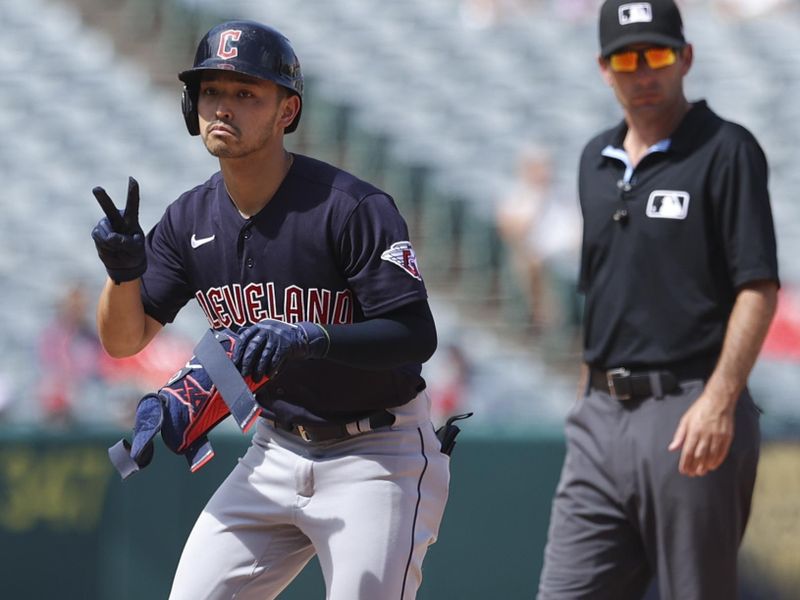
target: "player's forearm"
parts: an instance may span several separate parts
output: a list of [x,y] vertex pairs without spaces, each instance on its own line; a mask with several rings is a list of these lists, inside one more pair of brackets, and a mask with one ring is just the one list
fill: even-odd
[[755,363],[775,312],[777,301],[777,284],[771,281],[755,282],[742,289],[737,296],[728,324],[721,354],[717,365],[705,388],[728,404],[733,406],[746,385],[750,373]]
[[437,335],[434,321],[427,302],[417,302],[377,318],[360,323],[325,326],[330,340],[330,346],[326,359],[356,367],[376,369],[392,368],[412,363],[423,363],[432,356],[437,346]]
[[117,285],[108,279],[99,299],[97,311],[97,323],[100,340],[107,353],[116,358],[123,358],[137,353],[147,345],[157,331],[145,313],[141,300],[139,279]]

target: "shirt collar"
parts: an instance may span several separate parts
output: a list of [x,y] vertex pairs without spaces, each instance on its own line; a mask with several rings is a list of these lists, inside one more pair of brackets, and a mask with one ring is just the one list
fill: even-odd
[[683,153],[689,150],[693,147],[694,141],[703,128],[702,123],[706,121],[706,116],[712,112],[704,99],[693,103],[691,108],[684,117],[679,125],[671,137],[673,142],[671,148],[673,152]]
[[[625,165],[625,172],[623,176],[623,181],[627,183],[631,180],[633,174],[634,168],[626,151],[620,147],[615,147],[609,144],[600,152],[602,156],[619,160]],[[647,149],[645,156],[657,152],[666,152],[670,149],[672,141],[669,137],[654,144]]]
[[[698,129],[698,123],[709,110],[706,100],[700,100],[693,103],[690,109],[681,121],[671,137],[661,140],[650,147],[646,154],[650,154],[654,152],[682,152],[689,146]],[[625,182],[632,176],[633,168],[623,147],[623,142],[628,130],[627,124],[623,119],[609,134],[609,142],[601,151],[601,156],[622,161],[626,165]]]

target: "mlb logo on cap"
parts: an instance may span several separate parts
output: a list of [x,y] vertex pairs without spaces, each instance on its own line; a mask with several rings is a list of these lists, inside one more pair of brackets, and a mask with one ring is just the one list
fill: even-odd
[[686,44],[680,12],[674,0],[651,0],[647,2],[632,2],[624,0],[607,0],[601,5],[599,24],[599,38],[602,56],[606,57],[632,44],[646,43],[664,47],[681,48]]
[[658,218],[684,220],[687,216],[690,198],[690,194],[684,191],[664,190],[656,190],[651,193],[649,197],[646,209],[646,215],[651,218]]
[[619,7],[618,12],[619,21],[620,25],[626,25],[636,23],[651,22],[653,18],[652,8],[650,2],[639,2],[635,3],[624,4]]

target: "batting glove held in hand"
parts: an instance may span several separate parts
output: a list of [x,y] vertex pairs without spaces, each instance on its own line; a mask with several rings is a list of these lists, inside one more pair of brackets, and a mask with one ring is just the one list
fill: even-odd
[[137,181],[129,176],[128,194],[124,211],[119,211],[102,187],[95,187],[92,192],[106,215],[91,232],[98,254],[105,266],[110,278],[117,284],[139,278],[146,270],[147,266],[143,231],[138,223],[139,201],[139,190]]
[[329,339],[326,331],[319,325],[306,321],[295,324],[290,324],[275,320],[267,319],[244,329],[239,332],[240,342],[235,348],[232,360],[239,368],[243,378],[251,374],[253,382],[259,382],[265,375],[273,378],[287,360],[294,359],[324,358],[329,348]]

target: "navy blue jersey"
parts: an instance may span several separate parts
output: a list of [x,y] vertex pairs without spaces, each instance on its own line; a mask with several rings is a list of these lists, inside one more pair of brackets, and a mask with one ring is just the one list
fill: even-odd
[[[288,322],[311,321],[323,324],[357,323],[427,297],[406,226],[391,197],[372,185],[326,163],[296,154],[289,172],[270,202],[256,215],[244,219],[230,199],[220,173],[175,200],[147,237],[148,268],[142,279],[142,295],[146,313],[163,324],[171,322],[182,307],[194,296],[213,327],[234,329],[269,318]],[[258,398],[269,416],[296,422],[348,421],[380,408],[400,406],[426,387],[418,363],[397,369],[366,370],[320,360],[286,362],[280,373],[258,392]]]

